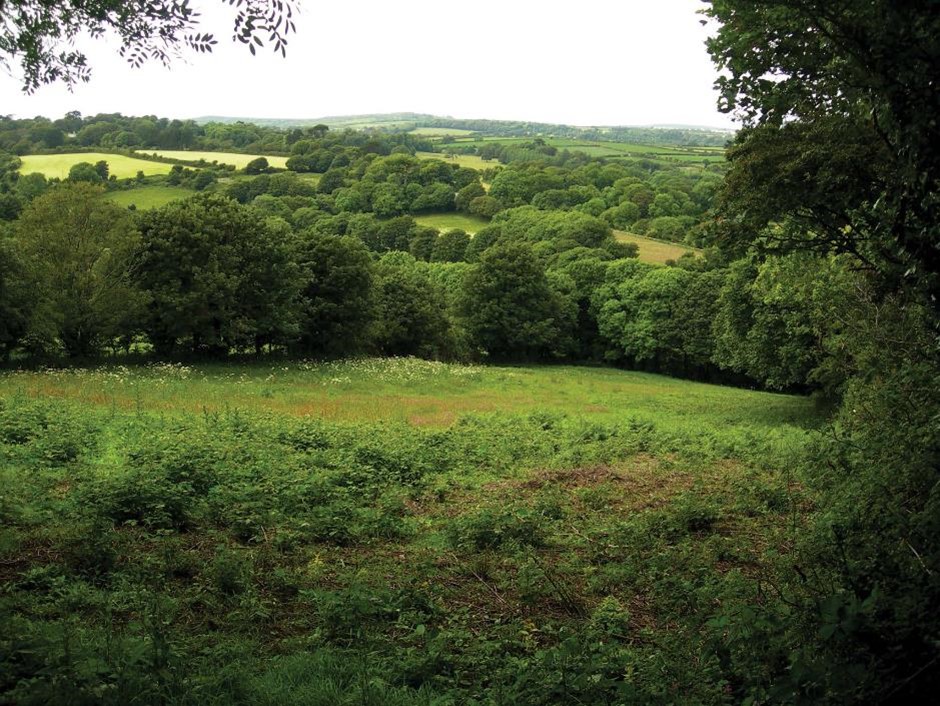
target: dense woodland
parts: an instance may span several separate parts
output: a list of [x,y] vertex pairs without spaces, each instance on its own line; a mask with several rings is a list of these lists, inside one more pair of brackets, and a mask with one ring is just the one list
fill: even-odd
[[[313,562],[310,554],[395,537],[419,491],[447,499],[453,487],[423,485],[439,465],[496,469],[516,463],[612,464],[619,454],[650,453],[705,473],[743,463],[783,485],[742,482],[733,498],[755,536],[774,517],[786,531],[747,560],[724,542],[722,516],[699,495],[572,540],[579,551],[552,557],[546,528],[577,513],[552,495],[531,506],[448,519],[449,556],[465,558],[478,585],[509,575],[518,587],[532,570],[553,599],[544,624],[493,621],[482,638],[476,622],[438,613],[421,582],[379,594],[348,587],[309,595],[275,571],[266,589],[292,607],[317,606],[318,673],[343,674],[343,660],[376,660],[390,691],[379,697],[353,679],[339,690],[375,704],[716,703],[928,703],[940,688],[940,366],[938,351],[940,133],[937,127],[940,21],[929,1],[805,3],[712,0],[705,11],[720,26],[708,47],[720,70],[721,106],[743,122],[721,165],[681,165],[646,159],[609,160],[551,146],[528,126],[503,127],[527,142],[473,146],[493,166],[478,170],[415,155],[442,144],[409,132],[190,122],[111,115],[0,121],[0,351],[10,367],[233,358],[320,360],[375,355],[467,362],[590,363],[813,396],[827,422],[804,443],[708,428],[689,438],[633,420],[619,428],[536,415],[518,419],[474,418],[433,433],[225,417],[203,427],[137,419],[126,474],[84,482],[81,502],[89,508],[66,536],[48,539],[55,562],[16,575],[13,601],[59,593],[84,606],[64,585],[80,579],[89,591],[139,591],[149,569],[121,565],[121,547],[162,542],[161,582],[203,573],[178,561],[188,540],[204,531],[222,546],[206,570],[221,612],[237,600],[241,626],[267,618],[245,576],[267,575],[275,556]],[[12,658],[0,674],[15,703],[43,703],[74,689],[83,704],[138,691],[147,703],[245,702],[284,686],[278,681],[253,692],[222,668],[243,643],[203,644],[209,625],[172,659],[161,604],[155,598],[132,661],[113,659],[104,638],[75,639],[107,667],[73,670],[69,640],[43,633],[44,605],[9,620]],[[107,163],[78,164],[62,182],[20,171],[21,155],[92,148],[119,154],[150,148],[242,151],[289,157],[284,171],[257,160],[240,173],[204,162],[177,163],[168,177],[111,178]],[[63,452],[52,437],[79,439],[85,427],[57,410],[0,406],[0,439],[12,465],[65,468],[85,451],[79,440]],[[122,209],[105,198],[109,192],[157,183],[180,184],[200,194],[151,210]],[[621,230],[703,247],[704,254],[652,266],[614,236]],[[639,630],[619,601],[590,591],[642,586],[662,610]],[[476,233],[422,227],[414,216],[451,211],[486,220]],[[29,528],[38,516],[0,504],[3,517]],[[567,561],[587,563],[581,580],[562,581]],[[238,483],[222,481],[222,461],[238,468]],[[304,473],[309,463],[330,471],[315,481]],[[413,490],[409,501],[389,499],[393,488]],[[474,122],[449,127],[501,130]],[[52,486],[67,496],[71,481]]]
[[[148,344],[161,355],[281,350],[301,355],[412,354],[450,359],[607,361],[701,377],[718,375],[712,319],[727,272],[716,250],[706,258],[689,257],[668,270],[635,262],[636,246],[615,241],[612,227],[688,243],[703,243],[707,215],[721,182],[720,169],[687,169],[666,165],[606,163],[579,153],[553,154],[478,171],[439,160],[414,158],[412,137],[314,129],[261,131],[292,145],[287,171],[271,174],[265,164],[249,164],[243,177],[221,169],[174,166],[166,181],[209,194],[149,212],[130,213],[99,197],[103,189],[135,189],[144,179],[109,179],[107,163],[77,163],[63,184],[50,183],[40,174],[19,174],[17,157],[5,156],[3,211],[12,220],[4,351],[84,357]],[[457,211],[490,220],[474,237],[454,229],[443,234],[414,222],[413,215]],[[265,143],[209,137],[198,146],[256,149]],[[807,383],[805,364],[798,374],[770,382],[777,387]],[[103,249],[109,253],[111,268],[97,280],[94,265]],[[629,311],[650,322],[631,333],[623,326]],[[75,228],[74,208],[88,213],[87,228]],[[99,130],[104,121],[95,117],[74,134]],[[751,383],[764,384],[768,377],[752,368]],[[51,293],[47,306],[34,296],[38,288]],[[111,131],[87,147],[106,148]],[[88,247],[74,251],[64,245],[79,239]],[[306,171],[321,174],[317,183],[301,178]],[[90,307],[80,314],[70,309],[83,301]],[[152,120],[119,119],[128,126]],[[75,271],[89,273],[83,282],[72,277]],[[742,372],[742,365],[728,362],[727,369]],[[108,234],[100,231],[102,221],[113,225]]]

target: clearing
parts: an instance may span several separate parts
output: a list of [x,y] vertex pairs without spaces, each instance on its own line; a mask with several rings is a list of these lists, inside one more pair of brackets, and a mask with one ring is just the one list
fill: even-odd
[[638,244],[639,250],[639,260],[647,262],[663,264],[670,260],[676,260],[684,254],[690,252],[700,256],[704,252],[700,249],[678,243],[655,239],[618,230],[613,230],[614,237],[621,242]]
[[186,199],[194,195],[195,191],[178,186],[156,185],[148,185],[127,190],[113,191],[106,194],[106,198],[121,206],[127,207],[133,205],[140,210],[144,210],[161,207],[174,201]]
[[434,213],[414,216],[414,220],[419,224],[432,227],[442,232],[456,229],[460,229],[472,235],[490,223],[484,218],[467,214],[452,212],[446,213]]
[[466,167],[479,170],[482,170],[500,166],[499,162],[494,160],[486,161],[476,155],[454,155],[432,152],[417,152],[416,157],[423,159],[436,159],[451,163],[455,163],[462,167]]

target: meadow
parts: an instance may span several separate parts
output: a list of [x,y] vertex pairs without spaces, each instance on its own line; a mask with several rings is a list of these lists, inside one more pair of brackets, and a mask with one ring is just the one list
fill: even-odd
[[491,366],[448,364],[411,358],[391,358],[318,363],[288,361],[270,365],[160,365],[13,371],[0,375],[0,396],[63,400],[120,411],[153,412],[162,414],[220,412],[233,409],[279,413],[341,421],[390,421],[436,425],[453,423],[461,414],[499,412],[532,413],[540,410],[610,420],[626,415],[691,428],[717,428],[750,424],[759,427],[798,424],[812,412],[807,398],[698,383],[654,374],[599,367],[557,366]]
[[188,198],[194,195],[195,191],[182,187],[156,184],[137,187],[129,190],[111,191],[104,196],[118,205],[126,207],[133,205],[137,209],[144,210],[161,207],[171,202]]
[[242,169],[251,161],[262,156],[266,158],[270,166],[278,168],[286,168],[287,157],[266,155],[248,154],[229,152],[195,151],[181,150],[148,150],[138,150],[141,155],[155,155],[165,158],[188,162],[196,162],[200,160],[210,163],[217,162],[221,164],[231,165],[238,169]]
[[440,127],[419,127],[408,131],[412,134],[422,136],[465,136],[474,134],[472,130],[456,128]]
[[414,220],[419,224],[432,227],[442,232],[455,229],[463,230],[472,235],[487,225],[489,221],[484,218],[467,214],[452,212],[445,213],[434,213],[414,216]]
[[758,576],[771,576],[809,499],[788,471],[820,421],[808,399],[699,384],[646,374],[588,367],[451,365],[413,359],[366,359],[353,361],[195,365],[168,364],[6,372],[0,378],[0,574],[5,586],[2,645],[9,657],[0,685],[12,703],[87,703],[440,705],[444,704],[727,703],[719,657],[712,648],[721,603],[753,594]]
[[614,229],[613,233],[616,240],[620,242],[633,243],[638,246],[638,259],[642,261],[663,264],[671,260],[675,260],[687,253],[692,253],[698,255],[702,255],[702,250],[685,245],[651,238]]
[[108,162],[110,174],[120,178],[132,178],[141,170],[145,176],[169,173],[172,165],[110,153],[87,152],[83,153],[74,153],[25,155],[21,157],[22,163],[20,174],[40,173],[49,178],[66,179],[72,166],[81,162],[95,163],[102,160]]
[[498,162],[494,160],[487,161],[476,155],[451,155],[435,152],[424,152],[418,151],[415,156],[422,159],[436,159],[441,160],[464,167],[480,170],[484,170],[498,166]]

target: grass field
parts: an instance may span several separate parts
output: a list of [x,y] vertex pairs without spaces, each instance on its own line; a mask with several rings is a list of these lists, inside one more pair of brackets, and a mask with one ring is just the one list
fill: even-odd
[[464,136],[473,134],[472,130],[461,129],[457,128],[429,127],[419,127],[410,131],[411,134],[423,136]]
[[[656,160],[675,162],[724,162],[724,147],[691,147],[648,145],[624,142],[592,141],[564,138],[544,137],[544,142],[561,150],[565,149],[583,152],[594,157],[631,159],[646,158]],[[454,142],[478,144],[484,142],[496,142],[504,144],[517,144],[530,142],[533,138],[504,137],[462,138],[456,137]]]
[[422,225],[430,226],[437,229],[442,232],[454,229],[460,229],[472,235],[482,228],[488,225],[489,221],[483,218],[466,214],[458,213],[440,213],[438,214],[430,214],[415,216],[415,221]]
[[11,703],[182,704],[426,706],[467,704],[727,704],[727,678],[713,652],[724,628],[709,619],[720,606],[754,596],[754,575],[772,579],[776,556],[787,553],[794,523],[811,501],[787,470],[819,421],[808,399],[727,388],[609,369],[562,366],[486,367],[398,359],[342,362],[119,366],[80,370],[10,371],[0,374],[0,574],[4,586],[3,643],[8,655],[0,697]]
[[690,252],[700,255],[702,250],[685,245],[653,239],[623,231],[615,230],[614,235],[618,241],[637,244],[639,248],[639,259],[643,261],[662,264],[669,260],[676,260],[685,253]]
[[490,367],[444,364],[411,359],[366,359],[357,361],[319,364],[302,362],[268,366],[204,366],[197,368],[166,366],[8,373],[0,375],[0,395],[63,399],[120,410],[139,410],[160,413],[196,413],[237,409],[339,420],[397,421],[421,425],[451,424],[462,414],[498,412],[529,413],[541,410],[605,419],[628,415],[651,420],[670,419],[670,423],[692,428],[794,424],[808,415],[811,406],[805,398],[696,383],[646,373],[566,366]]
[[210,163],[216,161],[221,164],[232,165],[239,169],[243,169],[249,162],[260,156],[265,156],[270,166],[280,168],[286,168],[287,157],[223,152],[192,151],[174,150],[139,150],[139,154],[154,154],[166,158],[184,161],[193,161],[204,160]]
[[142,159],[138,159],[116,154],[91,152],[87,153],[52,154],[42,155],[26,155],[21,157],[22,163],[20,174],[27,174],[36,172],[44,174],[48,178],[58,178],[63,179],[67,177],[70,169],[75,163],[86,162],[93,164],[101,160],[108,161],[110,173],[118,178],[128,178],[136,176],[138,171],[143,171],[146,176],[168,173],[172,165]]
[[161,207],[171,202],[188,198],[196,194],[192,190],[180,187],[161,185],[148,185],[124,191],[115,191],[107,194],[106,198],[121,206],[126,206],[134,205],[137,209],[144,210]]
[[448,155],[440,153],[426,152],[417,152],[416,156],[423,159],[437,159],[451,163],[455,163],[461,166],[481,170],[498,166],[500,165],[497,161],[486,161],[476,155]]

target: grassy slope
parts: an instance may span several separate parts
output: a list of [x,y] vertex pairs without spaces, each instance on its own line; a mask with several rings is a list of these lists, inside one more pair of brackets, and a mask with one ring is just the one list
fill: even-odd
[[619,242],[634,243],[639,246],[639,259],[646,262],[662,264],[669,260],[676,260],[685,253],[690,252],[701,254],[701,250],[690,246],[653,239],[623,231],[615,230],[614,235]]
[[[0,642],[20,651],[6,663],[0,699],[14,703],[129,703],[405,706],[468,703],[610,703],[628,665],[634,703],[727,704],[729,699],[709,642],[707,619],[722,606],[754,597],[753,575],[768,575],[773,554],[788,550],[793,508],[805,507],[799,490],[781,470],[815,421],[809,400],[596,368],[459,366],[411,360],[367,360],[350,363],[119,367],[80,371],[10,372],[0,375],[0,568],[6,610],[16,616]],[[163,643],[172,647],[152,661],[148,658]],[[95,665],[74,677],[73,663]]]
[[145,175],[167,174],[173,165],[119,155],[106,153],[89,152],[83,153],[50,154],[44,155],[26,155],[21,157],[23,163],[20,169],[20,174],[27,174],[37,172],[44,174],[48,178],[67,178],[70,169],[75,163],[88,162],[93,164],[101,160],[108,161],[110,173],[119,178],[125,178],[134,177],[138,171],[143,171]]
[[[753,575],[768,576],[772,554],[786,551],[801,490],[784,474],[788,451],[803,443],[814,420],[809,400],[596,368],[454,366],[410,360],[367,360],[354,363],[128,368],[0,375],[0,492],[7,515],[0,527],[0,568],[6,608],[18,617],[6,637],[25,657],[11,661],[9,674],[27,674],[12,702],[54,702],[55,691],[24,699],[54,677],[63,699],[124,704],[148,693],[146,703],[319,704],[395,706],[470,703],[620,703],[612,694],[627,669],[632,703],[727,704],[729,699],[708,631],[712,612],[755,595]],[[66,666],[75,662],[95,666],[77,685]],[[155,662],[126,656],[155,653],[159,643],[171,645],[171,653]],[[80,630],[81,639],[62,640],[58,629]]]
[[222,152],[167,150],[140,150],[140,154],[156,154],[162,157],[186,161],[197,161],[202,159],[210,163],[216,161],[222,164],[228,164],[240,169],[244,168],[249,162],[260,156],[265,156],[271,167],[285,168],[288,157]]
[[449,365],[409,359],[367,359],[346,363],[286,363],[282,365],[204,366],[176,376],[172,368],[136,368],[116,376],[110,369],[49,372],[12,372],[0,376],[0,396],[18,394],[34,397],[52,397],[128,409],[168,412],[195,412],[235,408],[341,420],[394,420],[422,424],[448,424],[464,413],[493,412],[527,413],[542,410],[610,420],[626,416],[647,418],[695,428],[730,425],[767,426],[795,423],[807,415],[811,406],[805,398],[697,383],[652,374],[603,368],[560,366],[509,367]]

